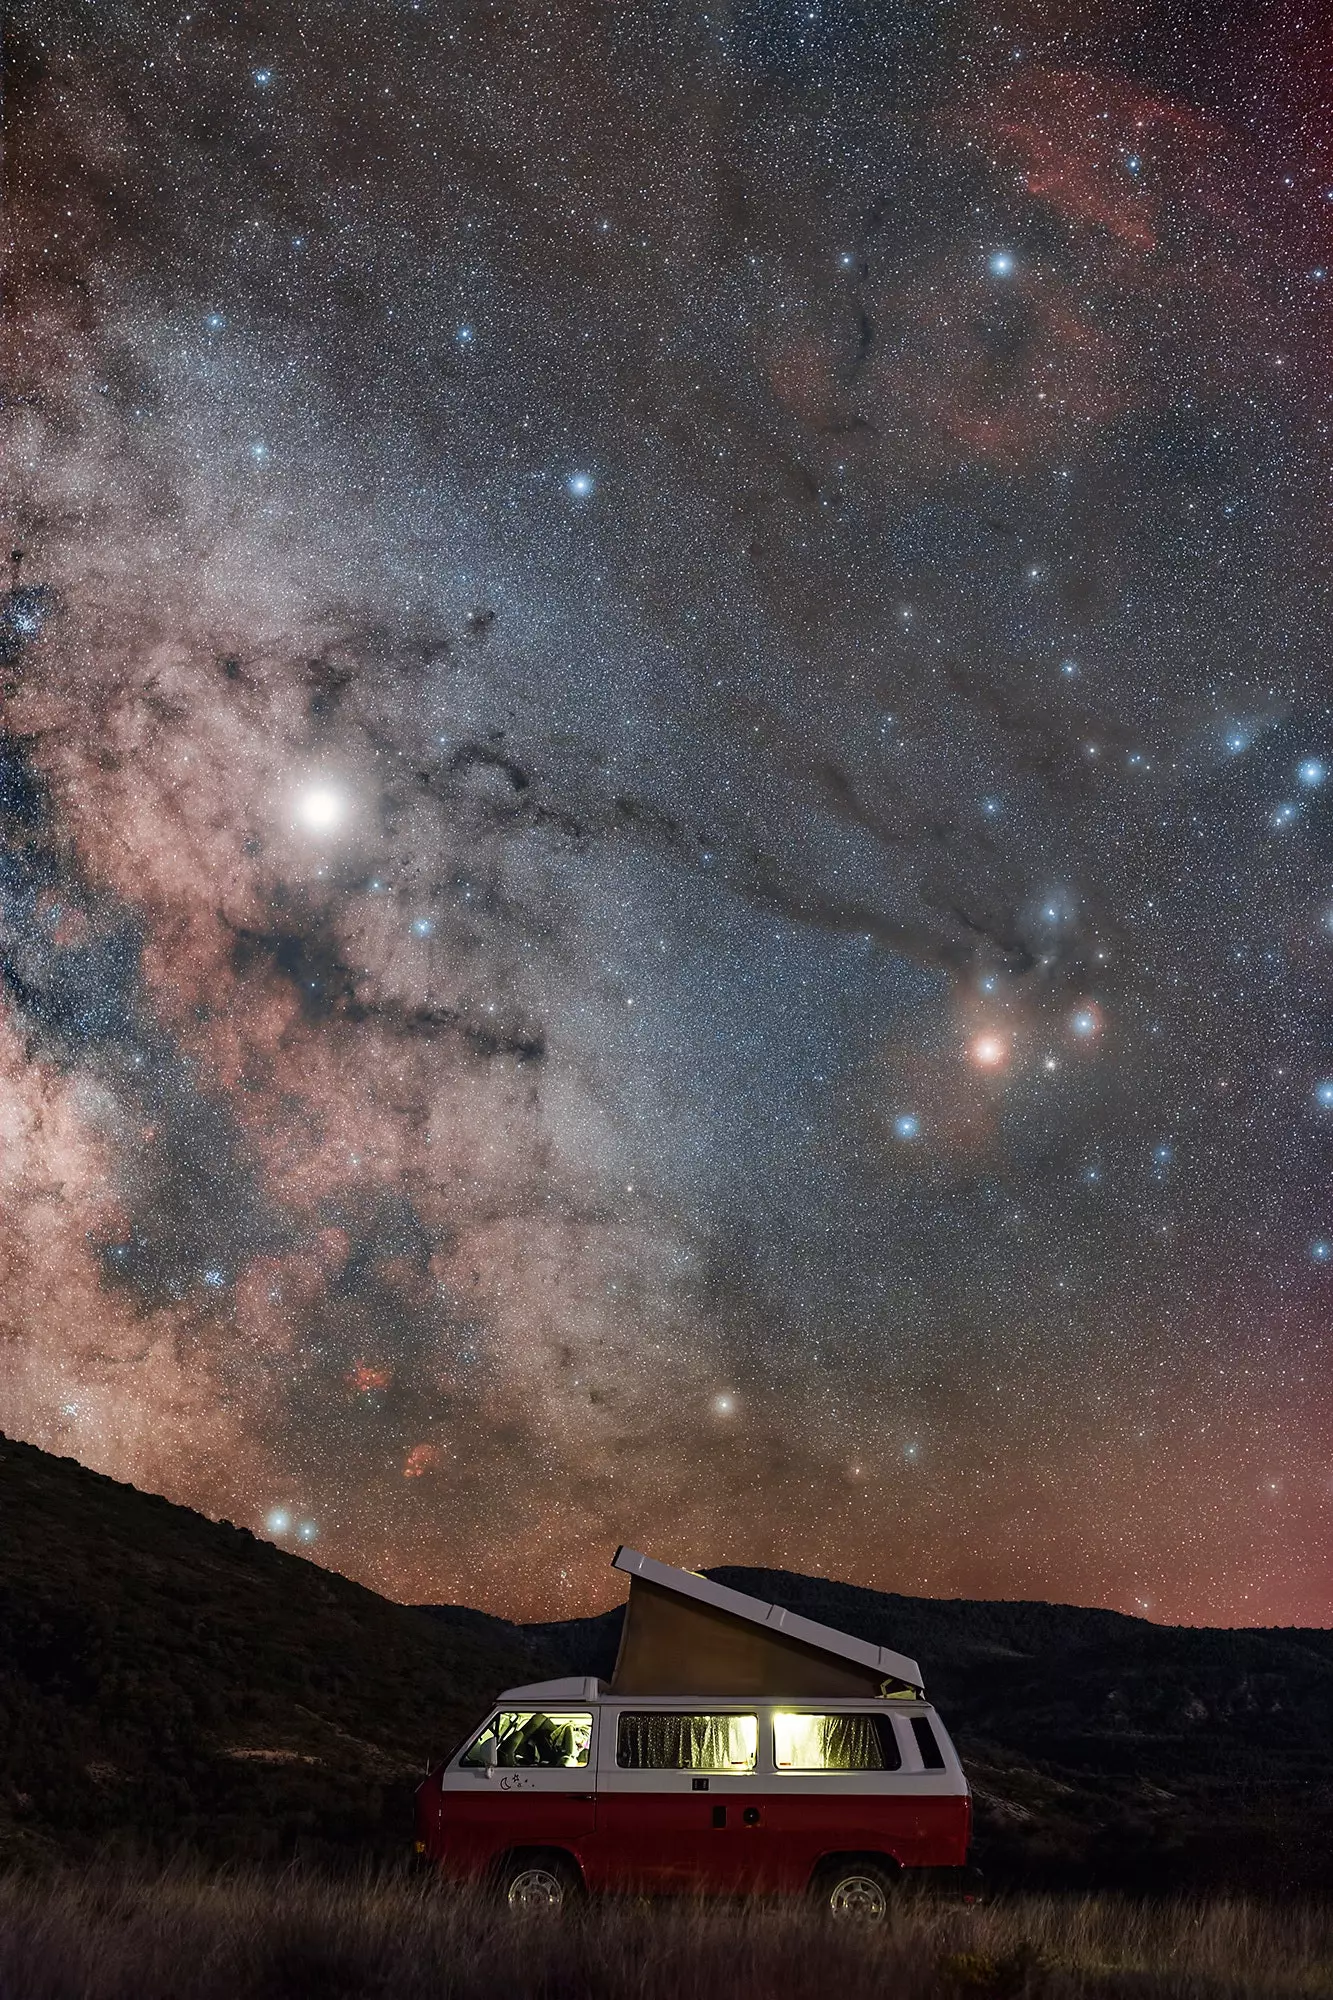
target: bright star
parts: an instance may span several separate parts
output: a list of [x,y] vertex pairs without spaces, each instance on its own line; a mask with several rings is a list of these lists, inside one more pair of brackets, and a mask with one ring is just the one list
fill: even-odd
[[712,1406],[715,1413],[721,1416],[728,1416],[733,1413],[735,1405],[734,1398],[730,1393],[721,1393],[714,1397]]
[[1317,1263],[1326,1263],[1333,1259],[1333,1246],[1327,1239],[1317,1239],[1310,1245],[1310,1258]]
[[592,475],[586,472],[579,471],[569,474],[566,480],[567,489],[571,496],[577,499],[585,499],[593,494],[595,482]]
[[433,935],[434,925],[430,919],[422,917],[413,921],[412,928],[415,935],[424,938]]
[[1096,1012],[1091,1008],[1081,1008],[1075,1012],[1071,1018],[1070,1026],[1074,1035],[1082,1039],[1092,1038],[1097,1032],[1099,1024]]
[[1333,1108],[1333,1080],[1323,1080],[1316,1087],[1315,1094],[1318,1102],[1322,1108]]
[[970,1057],[977,1066],[986,1069],[997,1069],[1004,1064],[1008,1052],[1004,1037],[991,1033],[983,1033],[975,1038],[970,1046]]
[[1297,770],[1297,777],[1302,786],[1309,788],[1316,788],[1324,783],[1328,774],[1326,765],[1318,759],[1310,758],[1301,762]]
[[265,68],[257,68],[252,71],[252,77],[256,86],[260,88],[266,88],[271,84],[273,77],[272,69]]
[[285,1535],[291,1527],[291,1518],[289,1512],[282,1508],[273,1508],[266,1517],[265,1525],[269,1533],[276,1535]]
[[1281,830],[1291,825],[1298,816],[1299,808],[1292,802],[1282,802],[1273,812],[1270,819],[1270,823],[1274,829]]
[[310,1520],[303,1520],[297,1526],[297,1538],[304,1543],[308,1543],[317,1538],[318,1532],[317,1524]]
[[310,831],[321,832],[331,830],[342,818],[345,810],[343,798],[335,791],[326,787],[314,787],[301,796],[296,808],[298,818]]
[[920,1134],[920,1120],[913,1114],[905,1113],[896,1117],[894,1121],[894,1129],[898,1140],[911,1141]]
[[1015,261],[1012,253],[1004,250],[998,250],[989,255],[988,268],[993,276],[1003,278],[1012,275],[1015,267]]

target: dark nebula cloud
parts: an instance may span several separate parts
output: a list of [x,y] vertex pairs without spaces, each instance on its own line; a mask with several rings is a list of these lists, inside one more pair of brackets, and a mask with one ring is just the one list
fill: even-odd
[[11,578],[0,625],[0,1425],[273,1534],[387,1590],[537,1615],[599,1603],[607,1554],[623,1538],[687,1561],[782,1562],[912,1591],[1071,1597],[1174,1618],[1324,1620],[1333,1101],[1333,751],[1327,582],[1333,163],[1314,32],[1277,11],[827,4],[486,7],[432,0],[18,5],[4,40],[8,263],[0,389]]

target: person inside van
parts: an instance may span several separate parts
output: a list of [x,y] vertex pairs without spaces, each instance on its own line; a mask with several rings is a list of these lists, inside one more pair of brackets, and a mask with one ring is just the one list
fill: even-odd
[[[479,1740],[467,1761],[481,1763],[492,1761],[499,1767],[565,1768],[580,1762],[574,1731],[571,1722],[538,1712],[502,1716],[496,1721],[493,1738],[489,1729]],[[488,1755],[492,1740],[494,1744],[494,1758]]]
[[521,1766],[564,1767],[573,1762],[574,1741],[572,1728],[566,1723],[562,1725],[546,1714],[537,1714],[532,1716],[518,1733],[512,1762]]

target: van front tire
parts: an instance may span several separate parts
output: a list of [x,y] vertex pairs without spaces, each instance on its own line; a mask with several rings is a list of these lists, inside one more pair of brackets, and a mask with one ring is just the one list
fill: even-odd
[[877,1857],[850,1855],[824,1865],[816,1874],[811,1889],[812,1899],[817,1910],[831,1922],[849,1926],[881,1926],[890,1921],[897,1880],[895,1868]]
[[516,1853],[507,1858],[498,1873],[496,1884],[500,1898],[515,1915],[549,1915],[565,1911],[582,1901],[585,1891],[580,1871],[569,1856],[559,1851],[533,1850]]

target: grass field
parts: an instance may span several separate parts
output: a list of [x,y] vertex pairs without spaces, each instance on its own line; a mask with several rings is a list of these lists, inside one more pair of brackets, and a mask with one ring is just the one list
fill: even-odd
[[1333,1995],[1333,1910],[1225,1900],[1139,1904],[1111,1898],[1012,1898],[974,1908],[903,1898],[885,1932],[848,1935],[791,1906],[605,1905],[562,1918],[515,1919],[489,1901],[447,1895],[428,1882],[388,1876],[343,1882],[303,1874],[202,1874],[183,1868],[148,1876],[103,1869],[0,1879],[0,2000],[389,2000],[752,2000],[916,2000],[935,1995],[1187,1997]]

